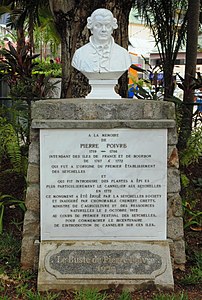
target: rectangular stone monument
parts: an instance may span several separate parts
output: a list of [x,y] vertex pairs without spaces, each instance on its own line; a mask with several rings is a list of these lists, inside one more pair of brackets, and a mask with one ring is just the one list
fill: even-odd
[[[107,100],[66,99],[62,100],[39,101],[33,104],[31,140],[28,174],[28,187],[26,203],[27,209],[24,225],[24,234],[22,246],[22,267],[35,267],[38,263],[38,245],[40,245],[38,276],[38,289],[43,290],[77,288],[89,286],[105,288],[112,284],[120,284],[130,289],[134,289],[152,286],[164,289],[173,289],[173,280],[170,251],[175,264],[181,265],[185,262],[182,213],[180,209],[178,162],[176,148],[176,131],[174,117],[174,106],[170,103],[165,102],[122,99],[118,101]],[[38,216],[40,211],[40,221]]]

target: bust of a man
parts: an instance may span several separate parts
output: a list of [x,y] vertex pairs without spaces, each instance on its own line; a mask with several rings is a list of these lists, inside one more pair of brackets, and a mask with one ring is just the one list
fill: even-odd
[[117,21],[109,10],[100,8],[94,11],[91,16],[87,20],[87,28],[91,30],[92,35],[90,37],[89,43],[76,50],[72,60],[72,66],[83,73],[98,73],[115,72],[126,71],[130,67],[131,63],[131,59],[129,54],[127,50],[115,43],[112,34],[114,29],[117,29]]

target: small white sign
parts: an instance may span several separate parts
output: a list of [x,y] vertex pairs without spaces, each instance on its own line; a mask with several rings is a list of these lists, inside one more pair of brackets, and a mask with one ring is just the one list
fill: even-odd
[[40,188],[41,196],[41,240],[166,240],[167,182],[167,129],[41,129],[40,134],[40,170],[41,184]]

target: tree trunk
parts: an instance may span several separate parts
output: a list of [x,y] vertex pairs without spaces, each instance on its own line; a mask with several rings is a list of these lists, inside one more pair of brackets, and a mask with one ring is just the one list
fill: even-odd
[[88,37],[88,31],[84,32],[83,30],[85,26],[87,17],[88,17],[93,9],[92,4],[90,0],[86,1],[76,1],[72,0],[67,3],[64,1],[53,0],[49,0],[51,10],[54,16],[55,22],[56,27],[61,39],[61,51],[62,73],[62,81],[61,98],[68,98],[73,96],[77,97],[79,93],[80,97],[84,96],[81,87],[81,83],[85,80],[82,74],[77,75],[77,71],[71,66],[72,57],[76,49],[81,46],[87,41]]
[[23,28],[24,22],[21,27],[20,25],[17,29],[17,50],[18,54],[20,54],[22,49],[25,47],[25,41],[24,26]]
[[179,137],[178,147],[180,151],[186,147],[187,139],[190,137],[192,129],[193,101],[194,103],[194,91],[190,87],[191,81],[191,77],[195,77],[196,71],[197,54],[198,38],[199,22],[200,4],[200,0],[188,0],[188,24],[187,37],[186,56],[185,79],[185,86],[183,102],[183,111],[182,120]]
[[173,72],[174,66],[171,62],[174,61],[171,59],[169,60],[165,60],[165,63],[163,64],[164,82],[164,99],[167,100],[172,97],[174,90]]
[[[114,31],[114,35],[113,35],[116,42],[123,47],[127,49],[128,47],[128,25],[129,15],[132,5],[132,0],[125,1],[123,0],[122,1],[118,0],[114,0],[110,1],[106,1],[106,8],[113,12],[114,17],[116,17],[118,25],[118,29]],[[126,71],[121,78],[119,80],[119,85],[118,90],[120,95],[125,98],[128,94],[128,74]]]
[[35,51],[34,50],[34,22],[33,15],[31,14],[29,14],[28,29],[29,38],[30,52],[31,57],[32,55]]
[[[61,51],[62,73],[62,81],[61,98],[78,97],[84,97],[89,91],[89,87],[88,82],[84,75],[83,75],[71,66],[71,60],[76,49],[87,43],[89,36],[89,32],[86,27],[87,18],[96,8],[106,8],[112,11],[112,12],[117,19],[119,27],[115,33],[115,40],[121,45],[126,48],[128,43],[128,18],[131,6],[132,0],[122,2],[117,0],[110,1],[96,0],[95,1],[87,0],[75,1],[49,0],[51,10],[54,16],[56,27],[61,38]],[[122,93],[125,97],[127,90],[127,82],[126,77],[122,76],[125,89]]]

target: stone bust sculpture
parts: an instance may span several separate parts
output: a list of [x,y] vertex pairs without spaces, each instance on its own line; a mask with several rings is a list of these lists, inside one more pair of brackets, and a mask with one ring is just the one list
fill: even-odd
[[123,71],[122,73],[128,69],[131,64],[131,60],[129,54],[127,50],[115,43],[112,34],[114,29],[117,29],[117,21],[109,10],[100,8],[94,11],[91,16],[87,18],[87,28],[91,30],[92,35],[90,37],[89,43],[76,50],[72,62],[72,66],[83,73],[89,78],[86,74],[113,72],[111,73]]

